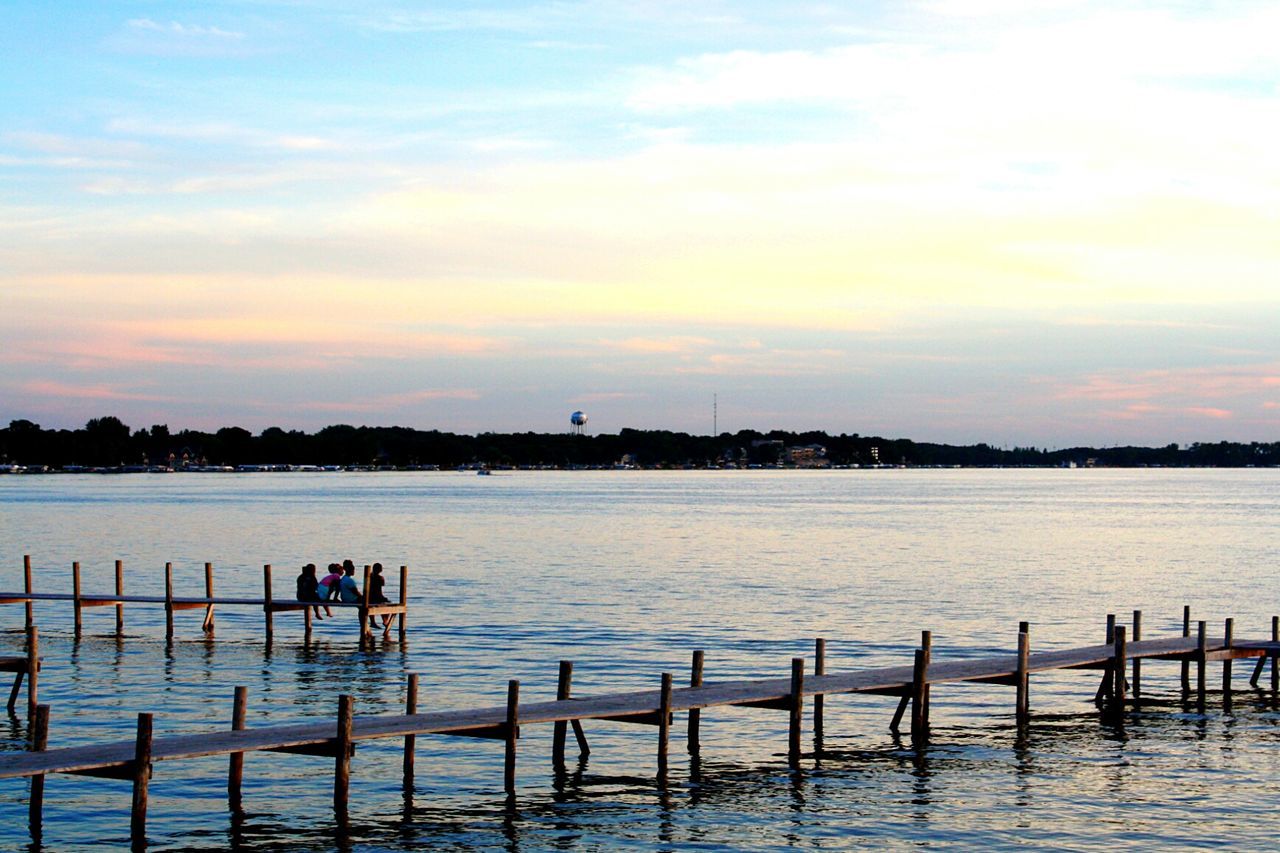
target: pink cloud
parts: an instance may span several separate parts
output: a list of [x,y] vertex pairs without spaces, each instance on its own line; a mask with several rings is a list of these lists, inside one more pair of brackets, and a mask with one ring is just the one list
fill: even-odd
[[126,391],[107,384],[78,385],[52,380],[33,380],[22,383],[19,387],[22,391],[35,396],[54,397],[65,399],[100,400],[165,401],[173,401],[172,397]]
[[363,400],[355,400],[348,402],[332,402],[316,401],[296,404],[293,408],[322,412],[357,412],[362,413],[383,411],[400,408],[416,403],[437,400],[478,400],[482,398],[481,393],[474,389],[425,389],[414,391],[383,395]]

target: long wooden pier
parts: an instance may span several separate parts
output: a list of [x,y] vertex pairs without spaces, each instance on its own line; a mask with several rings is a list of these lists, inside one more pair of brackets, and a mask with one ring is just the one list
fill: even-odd
[[33,722],[30,753],[0,755],[0,779],[31,777],[30,819],[33,838],[40,835],[44,776],[53,772],[131,779],[133,787],[132,830],[135,847],[144,844],[148,786],[154,763],[229,754],[228,799],[238,807],[247,752],[282,752],[334,758],[334,813],[343,820],[348,806],[351,758],[358,741],[391,738],[404,739],[404,785],[413,786],[415,737],[432,734],[504,741],[504,789],[514,795],[517,747],[522,725],[554,724],[552,761],[562,766],[568,729],[571,724],[583,755],[590,750],[581,724],[590,721],[645,724],[656,727],[658,777],[665,781],[674,713],[688,712],[687,749],[697,754],[703,712],[716,707],[739,706],[787,712],[789,723],[788,759],[793,767],[801,763],[803,714],[806,699],[812,699],[812,730],[820,741],[826,697],[854,694],[886,695],[900,699],[889,726],[896,732],[909,706],[911,741],[917,748],[927,743],[933,687],[974,681],[1015,687],[1014,717],[1020,727],[1030,721],[1029,686],[1033,674],[1062,670],[1101,670],[1102,678],[1095,697],[1106,718],[1120,725],[1129,708],[1140,704],[1143,662],[1180,661],[1182,694],[1204,710],[1208,662],[1222,662],[1223,701],[1231,702],[1233,660],[1258,659],[1250,683],[1257,687],[1268,659],[1271,663],[1271,691],[1280,693],[1280,617],[1273,617],[1270,640],[1235,640],[1233,620],[1227,619],[1222,637],[1209,637],[1201,620],[1193,637],[1188,607],[1181,636],[1141,640],[1141,612],[1135,611],[1131,631],[1108,616],[1107,643],[1031,654],[1029,625],[1021,622],[1014,654],[933,662],[931,634],[925,631],[911,665],[827,673],[824,639],[815,643],[814,674],[806,676],[806,659],[793,657],[790,677],[716,682],[703,681],[704,654],[694,652],[689,687],[674,687],[672,673],[662,673],[657,689],[579,697],[571,696],[572,663],[562,661],[556,700],[521,704],[519,681],[509,681],[506,705],[472,709],[417,712],[417,675],[409,675],[405,714],[356,717],[352,696],[338,696],[336,720],[250,728],[247,724],[247,689],[236,687],[230,730],[154,738],[151,713],[139,714],[135,740],[56,749],[47,748],[49,707],[41,704]]
[[[274,637],[274,614],[301,611],[304,617],[304,635],[309,640],[313,629],[313,608],[319,607],[358,611],[361,639],[371,637],[370,616],[391,615],[397,623],[398,639],[404,642],[406,635],[408,568],[402,564],[399,573],[399,596],[397,602],[380,604],[370,601],[371,565],[365,565],[360,602],[327,601],[306,603],[293,599],[276,599],[273,594],[272,565],[263,565],[263,597],[215,596],[213,563],[204,563],[205,594],[201,596],[179,596],[174,594],[173,563],[164,563],[165,589],[163,596],[124,594],[124,561],[115,560],[115,591],[109,594],[82,594],[80,562],[73,562],[71,568],[72,593],[40,593],[34,591],[32,562],[29,555],[24,555],[24,590],[20,592],[0,591],[0,604],[24,604],[26,608],[26,628],[34,627],[34,605],[38,602],[71,602],[74,609],[74,633],[81,637],[85,608],[115,607],[115,634],[121,636],[124,630],[124,608],[126,604],[163,605],[166,616],[166,639],[174,638],[174,613],[187,610],[203,610],[202,630],[207,637],[215,635],[215,609],[220,606],[261,608],[264,615],[264,637],[269,643]],[[51,571],[43,568],[42,575]]]

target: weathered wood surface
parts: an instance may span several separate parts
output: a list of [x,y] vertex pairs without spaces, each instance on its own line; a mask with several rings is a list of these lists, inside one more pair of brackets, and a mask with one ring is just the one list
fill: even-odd
[[[320,745],[337,745],[337,724],[332,721],[206,732],[154,738],[150,760],[159,761]],[[351,736],[353,741],[419,735],[457,733],[506,725],[509,710],[504,704],[487,708],[354,718]],[[520,725],[658,714],[664,703],[663,690],[649,689],[519,705]],[[135,756],[134,740],[33,752],[0,755],[0,779],[50,773],[74,773],[127,765]],[[792,678],[784,678],[710,682],[698,687],[672,688],[668,707],[674,712],[721,706],[774,703],[780,708],[792,700]],[[912,688],[913,666],[896,666],[807,677],[802,681],[801,696],[867,693],[904,693]],[[1017,676],[1018,654],[988,658],[939,660],[929,666],[927,684],[997,681]],[[1106,663],[1115,650],[1110,645],[1032,653],[1026,662],[1029,673],[1081,668]],[[1197,652],[1197,638],[1178,637],[1134,642],[1125,651],[1130,659],[1180,658]],[[1209,653],[1247,657],[1280,651],[1280,642],[1237,641],[1232,649],[1225,649],[1221,638],[1205,642]]]

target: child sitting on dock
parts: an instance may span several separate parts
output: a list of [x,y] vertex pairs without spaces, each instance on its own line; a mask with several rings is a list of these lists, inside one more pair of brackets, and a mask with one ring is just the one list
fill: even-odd
[[338,598],[338,589],[342,574],[340,565],[336,563],[330,563],[328,567],[329,574],[324,577],[319,583],[319,594],[322,600],[334,600]]
[[[296,594],[297,600],[304,602],[319,602],[324,600],[321,596],[319,590],[320,585],[316,577],[317,567],[312,563],[308,563],[303,568],[297,579],[297,590]],[[320,614],[320,606],[315,606],[314,612],[317,619],[323,618]],[[330,609],[325,607],[326,614],[332,616]]]
[[357,583],[354,578],[355,568],[354,563],[348,559],[343,564],[343,574],[337,586],[339,592],[340,600],[346,603],[357,603],[361,601],[361,597]]
[[[371,605],[380,605],[390,603],[384,593],[385,579],[383,575],[383,567],[381,563],[375,562],[372,567],[372,573],[369,580],[369,601]],[[391,614],[382,614],[383,632],[384,637],[389,636],[391,621]],[[373,629],[377,627],[374,615],[369,615],[370,628]]]

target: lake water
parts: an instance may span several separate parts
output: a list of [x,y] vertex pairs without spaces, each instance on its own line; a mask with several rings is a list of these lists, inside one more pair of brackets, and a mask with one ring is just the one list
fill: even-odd
[[[707,680],[786,676],[792,656],[812,657],[813,637],[828,638],[828,669],[909,664],[921,629],[933,630],[935,658],[1011,651],[1020,619],[1031,621],[1033,650],[1102,642],[1107,614],[1144,610],[1144,636],[1179,632],[1184,602],[1218,634],[1224,617],[1235,616],[1237,638],[1268,635],[1280,554],[1280,472],[1272,470],[879,470],[875,471],[425,473],[0,477],[0,589],[22,589],[21,555],[32,553],[39,591],[70,592],[70,562],[82,562],[84,593],[112,592],[114,559],[125,561],[127,592],[162,595],[164,562],[173,561],[177,594],[202,594],[204,561],[215,563],[218,594],[261,596],[263,563],[274,564],[277,596],[290,596],[298,565],[343,559],[411,566],[409,639],[360,650],[351,612],[317,624],[313,642],[304,645],[299,614],[277,614],[275,644],[263,647],[261,611],[220,609],[216,642],[201,638],[199,611],[176,613],[177,640],[166,648],[163,607],[126,607],[126,637],[114,638],[114,608],[86,610],[84,639],[74,643],[69,602],[37,604],[44,659],[40,700],[52,704],[51,746],[131,737],[137,712],[154,711],[157,735],[228,727],[234,685],[249,687],[249,725],[332,718],[339,691],[357,695],[357,715],[400,711],[406,672],[420,672],[422,710],[503,704],[508,678],[520,678],[525,701],[554,698],[558,660],[574,660],[576,693],[653,688],[664,670],[686,680],[691,650],[706,650]],[[503,797],[501,742],[420,737],[416,789],[401,794],[399,743],[362,743],[353,761],[350,826],[340,831],[331,814],[332,759],[260,754],[247,756],[243,814],[226,807],[226,758],[156,764],[149,818],[151,849],[660,849],[741,849],[956,846],[1071,849],[1162,846],[1264,848],[1280,844],[1280,708],[1272,695],[1247,689],[1248,664],[1236,664],[1239,693],[1229,712],[1214,694],[1203,716],[1178,699],[1176,664],[1152,664],[1142,677],[1155,702],[1120,729],[1103,722],[1092,705],[1097,673],[1039,675],[1032,680],[1033,721],[1025,738],[1016,736],[1011,688],[985,685],[934,688],[932,741],[920,753],[888,734],[892,697],[829,698],[824,750],[792,774],[786,764],[786,713],[748,708],[704,711],[702,760],[692,767],[681,747],[685,720],[677,717],[668,786],[657,784],[653,728],[588,721],[591,758],[558,777],[550,763],[550,727],[527,726],[521,734],[517,798]],[[51,776],[45,800],[47,850],[128,843],[128,782]],[[25,850],[27,781],[0,781],[0,848]],[[0,641],[11,655],[20,647],[23,607],[0,607]],[[0,727],[0,748],[24,749],[25,714]]]

